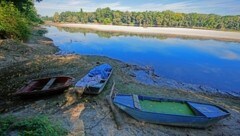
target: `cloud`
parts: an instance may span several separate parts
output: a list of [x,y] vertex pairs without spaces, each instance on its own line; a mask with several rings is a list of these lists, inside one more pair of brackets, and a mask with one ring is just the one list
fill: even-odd
[[43,1],[39,3],[36,3],[36,7],[38,11],[39,14],[40,12],[40,15],[52,15],[56,12],[71,11],[79,11],[81,7],[84,11],[94,11],[98,8],[102,8],[109,7],[112,9],[117,10],[121,10],[126,11],[132,9],[128,6],[122,6],[120,2],[107,3],[103,3],[101,4],[88,0],[80,0],[82,1],[76,0],[71,0],[67,1],[58,2],[50,1]]
[[174,0],[171,2],[163,0],[159,1],[159,0],[144,1],[140,0],[138,2],[125,0],[119,1],[115,0],[107,1],[98,0],[100,1],[94,0],[64,0],[60,1],[52,0],[48,0],[37,3],[36,2],[36,7],[38,11],[41,15],[53,15],[55,11],[56,12],[71,11],[79,11],[81,7],[84,11],[94,11],[98,8],[101,8],[110,7],[111,9],[125,11],[158,11],[171,10],[177,12],[181,12],[188,13],[192,12],[205,13],[212,13],[224,15],[230,14],[235,15],[240,15],[240,11],[239,4],[240,6],[240,1],[236,0],[210,0],[212,1],[204,0],[188,0],[179,2],[176,0]]
[[160,11],[169,10],[173,10],[186,9],[184,8],[188,7],[189,4],[186,2],[179,2],[175,3],[166,4],[156,3],[148,3],[137,6],[136,7],[135,9],[143,11],[149,10],[154,11]]
[[112,3],[108,3],[100,4],[99,7],[100,8],[110,7],[111,9],[116,10],[126,11],[131,9],[131,7],[127,6],[122,6],[120,2],[116,2]]
[[60,2],[49,1],[45,1],[38,3],[36,3],[36,7],[41,13],[41,10],[48,9],[63,10],[73,10],[78,8],[82,6],[84,6],[90,3],[92,3],[88,0],[83,0],[79,1],[75,0],[68,0],[70,1]]
[[225,1],[227,0],[222,0],[214,1],[216,0],[208,1],[204,0],[200,1],[189,0],[189,1],[178,2],[172,3],[166,3],[164,4],[157,2],[148,3],[140,5],[135,6],[133,9],[140,11],[144,11],[148,10],[155,11],[160,11],[171,10],[176,12],[193,13],[191,12],[206,13],[212,13],[225,15],[228,14],[240,14],[240,7],[239,9],[240,2],[233,0]]

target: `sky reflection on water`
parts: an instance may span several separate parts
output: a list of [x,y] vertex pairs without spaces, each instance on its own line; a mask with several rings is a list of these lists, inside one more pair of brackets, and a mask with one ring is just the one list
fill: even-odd
[[149,37],[126,35],[121,35],[115,36],[109,33],[89,32],[78,29],[82,32],[76,32],[73,28],[70,29],[60,30],[55,27],[45,27],[49,30],[46,36],[53,39],[56,46],[58,46],[62,51],[78,53],[84,55],[98,55],[105,56],[123,61],[128,63],[152,66],[159,75],[179,81],[196,84],[206,85],[223,90],[236,92],[240,92],[240,43],[234,42],[227,42],[212,40],[185,39],[179,38]]

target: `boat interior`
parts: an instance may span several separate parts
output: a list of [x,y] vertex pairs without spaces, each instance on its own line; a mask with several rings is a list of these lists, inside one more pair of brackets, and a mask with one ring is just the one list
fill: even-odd
[[146,112],[158,113],[175,115],[190,116],[197,116],[213,118],[214,117],[220,117],[228,115],[229,113],[225,110],[217,106],[209,104],[198,103],[194,102],[187,101],[175,100],[159,98],[145,96],[131,95],[116,95],[114,99],[114,102],[123,105]]
[[29,92],[39,90],[47,90],[51,88],[53,88],[64,85],[69,79],[70,78],[63,77],[60,77],[56,78],[49,78],[38,80],[34,80],[29,83],[22,91],[23,92]]

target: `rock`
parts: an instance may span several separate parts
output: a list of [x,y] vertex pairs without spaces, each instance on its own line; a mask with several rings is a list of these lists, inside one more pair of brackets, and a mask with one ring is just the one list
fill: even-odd
[[71,121],[74,122],[79,119],[79,117],[81,113],[85,108],[84,104],[81,103],[72,108],[64,112],[64,114],[68,115],[69,116]]
[[85,132],[84,134],[84,125],[82,120],[76,120],[74,123],[73,127],[72,128],[71,133],[68,134],[68,136],[84,136]]
[[73,124],[70,131],[71,133],[68,134],[68,136],[80,136],[84,135],[84,126],[83,121],[79,119],[79,117],[81,114],[81,113],[85,108],[84,104],[80,103],[82,104],[79,104],[72,108],[64,112],[65,115],[69,118],[71,123]]
[[75,103],[79,98],[82,94],[79,90],[78,92],[75,88],[70,88],[65,94],[65,98],[66,100],[62,107],[63,108],[67,107]]

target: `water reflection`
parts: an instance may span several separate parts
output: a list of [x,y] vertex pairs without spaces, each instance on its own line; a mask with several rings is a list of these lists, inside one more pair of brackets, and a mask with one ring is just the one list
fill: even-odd
[[240,43],[234,42],[227,42],[211,40],[206,40],[186,38],[176,38],[156,35],[148,36],[140,34],[138,35],[94,31],[85,29],[67,28],[45,27],[50,31],[46,35],[54,40],[54,43],[62,50],[68,52],[73,52],[81,54],[106,56],[126,62],[146,66],[146,65],[154,67],[156,72],[162,76],[184,82],[197,84],[206,85],[223,90],[228,90],[240,92],[240,78],[239,80],[240,72]]
[[126,36],[124,37],[131,36],[138,36],[144,38],[148,38],[148,37],[160,39],[164,39],[169,38],[163,35],[153,35],[155,34],[151,35],[137,34],[128,33],[116,32],[105,32],[93,30],[87,29],[78,28],[64,27],[56,27],[58,30],[62,32],[63,31],[73,33],[82,33],[85,37],[87,33],[94,33],[98,35],[99,37],[104,38],[108,38],[122,36]]

